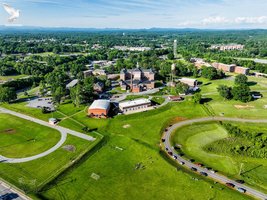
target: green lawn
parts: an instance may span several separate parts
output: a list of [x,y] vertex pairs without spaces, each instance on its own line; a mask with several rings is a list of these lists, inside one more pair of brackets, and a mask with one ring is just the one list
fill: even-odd
[[143,98],[147,99],[150,97],[147,95],[129,95],[124,99],[127,100],[134,100]]
[[[228,135],[225,129],[219,124],[214,122],[209,122],[211,123],[194,124],[193,125],[184,127],[176,131],[175,135],[173,136],[173,140],[174,144],[178,144],[182,145],[182,151],[190,158],[194,158],[196,161],[201,162],[207,166],[211,167],[226,175],[235,179],[243,179],[247,183],[257,188],[266,192],[267,190],[267,161],[264,159],[259,159],[242,156],[233,155],[229,153],[229,149],[234,146],[238,144],[247,143],[242,139],[234,138],[228,139]],[[245,130],[252,131],[257,131],[267,133],[267,125],[261,124],[239,123],[234,123]],[[213,151],[209,151],[210,148]]]
[[59,132],[53,129],[22,119],[11,115],[5,114],[0,114],[0,142],[1,140],[0,147],[0,154],[6,157],[15,158],[20,158],[32,156],[43,152],[49,149],[53,146],[59,141],[61,136]]
[[[86,112],[81,109],[74,110],[71,104],[61,105],[59,109],[63,114],[55,113],[63,120],[60,125],[79,131],[84,125],[92,129],[96,129],[105,136],[105,142],[102,148],[86,159],[78,166],[57,180],[57,184],[51,185],[51,188],[42,192],[42,195],[46,198],[58,199],[62,198],[69,199],[154,199],[190,199],[202,199],[248,199],[237,192],[226,189],[220,185],[215,185],[211,182],[201,179],[198,181],[192,179],[192,175],[182,171],[177,171],[175,167],[169,164],[167,160],[159,153],[160,149],[159,143],[163,129],[168,125],[184,119],[203,117],[208,115],[201,105],[195,104],[189,101],[178,103],[171,103],[158,109],[142,113],[124,116],[117,116],[111,119],[93,119],[86,117]],[[6,107],[43,119],[47,119],[52,114],[46,115],[41,114],[39,110],[35,111],[27,108],[22,104],[11,104]],[[54,163],[48,165],[48,170],[53,170],[60,165],[60,160],[57,155],[50,154],[50,159],[53,159]],[[100,175],[98,182],[90,177],[93,172]],[[135,167],[139,162],[141,166],[145,166],[144,169],[135,170]],[[125,150],[121,151],[115,147],[123,148]],[[38,161],[32,165],[37,165]],[[16,180],[16,185],[20,186]],[[66,119],[66,115],[70,117]],[[10,179],[3,177],[9,181]],[[21,173],[26,173],[27,170]]]
[[74,163],[74,161],[82,155],[89,151],[95,145],[98,143],[100,138],[93,142],[89,142],[85,140],[69,135],[68,135],[67,139],[63,146],[70,145],[74,146],[74,151],[69,151],[62,148],[59,149],[45,157],[32,161],[24,163],[17,164],[13,164],[1,163],[0,166],[0,177],[19,187],[21,189],[27,192],[35,192],[42,186],[54,178],[61,172],[67,168]]
[[29,75],[14,75],[12,76],[0,76],[0,81],[6,81],[13,80],[14,78],[14,80],[26,77]]
[[[217,184],[204,181],[201,177],[198,181],[192,179],[192,176],[182,171],[178,170],[163,159],[159,153],[157,148],[150,148],[141,141],[137,141],[126,136],[113,136],[108,142],[108,144],[101,148],[98,152],[94,154],[81,165],[67,175],[60,178],[53,187],[41,194],[44,199],[73,199],[88,200],[115,199],[119,200],[128,199],[140,199],[144,200],[157,199],[179,199],[183,200],[194,199],[211,199],[226,200],[250,199],[242,195]],[[97,180],[91,178],[93,172],[101,177]],[[120,150],[115,147],[124,149]]]

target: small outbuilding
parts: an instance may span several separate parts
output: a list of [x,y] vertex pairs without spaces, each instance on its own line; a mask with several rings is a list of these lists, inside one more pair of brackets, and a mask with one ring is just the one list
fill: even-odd
[[52,125],[56,125],[58,121],[56,118],[49,118],[49,124]]
[[109,111],[110,109],[110,105],[111,105],[109,100],[95,100],[89,108],[88,111],[88,116],[95,118],[107,118],[108,116]]

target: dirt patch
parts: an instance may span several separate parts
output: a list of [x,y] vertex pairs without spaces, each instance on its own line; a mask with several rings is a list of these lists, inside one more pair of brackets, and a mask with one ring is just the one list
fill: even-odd
[[240,109],[247,109],[254,108],[254,106],[244,105],[234,105],[235,108]]
[[1,130],[0,133],[5,134],[15,134],[16,132],[16,130],[14,129],[4,129],[6,130]]
[[76,147],[73,145],[66,145],[61,148],[69,152],[75,152],[76,151]]
[[172,119],[170,124],[174,124],[181,121],[185,121],[187,119],[183,117],[174,117],[176,118]]
[[122,127],[126,129],[131,127],[131,125],[129,124],[127,124]]

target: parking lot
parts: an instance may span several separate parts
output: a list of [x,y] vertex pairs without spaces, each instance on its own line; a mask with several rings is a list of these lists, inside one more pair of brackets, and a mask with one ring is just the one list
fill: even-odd
[[38,98],[30,100],[29,101],[27,107],[28,105],[28,107],[41,109],[45,107],[46,108],[51,111],[54,111],[55,109],[54,105],[52,101],[52,98]]

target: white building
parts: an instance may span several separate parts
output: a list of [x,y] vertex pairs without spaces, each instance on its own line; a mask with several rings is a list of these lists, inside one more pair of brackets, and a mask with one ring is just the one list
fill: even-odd
[[120,109],[123,113],[134,112],[140,112],[148,109],[151,105],[151,101],[148,99],[141,98],[143,99],[139,99],[131,101],[127,101],[119,103],[119,107]]
[[179,79],[180,82],[186,84],[191,87],[196,87],[198,85],[198,81],[196,79],[186,78],[183,78]]
[[68,89],[75,87],[78,83],[79,80],[78,79],[74,79],[74,80],[67,84],[66,87]]

